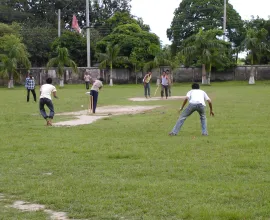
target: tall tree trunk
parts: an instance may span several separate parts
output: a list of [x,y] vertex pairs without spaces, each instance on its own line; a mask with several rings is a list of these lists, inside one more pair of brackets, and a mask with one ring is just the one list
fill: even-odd
[[211,71],[212,65],[210,63],[209,69],[208,78],[207,82],[208,80],[208,85],[210,85],[211,81]]
[[252,64],[251,68],[249,80],[249,84],[255,84],[255,68]]
[[110,65],[110,84],[108,85],[113,86],[113,82],[112,73],[112,62]]
[[[60,82],[59,83],[60,87],[64,87],[64,75],[63,75],[61,76],[60,77]],[[65,73],[64,72],[64,74],[65,74]]]
[[206,71],[205,64],[202,64],[202,83],[203,85],[207,84],[207,80]]
[[13,73],[12,73],[10,74],[9,75],[8,88],[14,88],[14,82],[13,77]]

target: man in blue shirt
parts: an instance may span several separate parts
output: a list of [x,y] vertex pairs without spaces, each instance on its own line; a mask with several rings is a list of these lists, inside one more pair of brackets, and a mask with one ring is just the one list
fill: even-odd
[[30,73],[28,77],[27,76],[25,86],[27,90],[27,102],[29,102],[30,90],[32,94],[35,102],[36,102],[36,98],[35,85],[35,81],[31,73]]

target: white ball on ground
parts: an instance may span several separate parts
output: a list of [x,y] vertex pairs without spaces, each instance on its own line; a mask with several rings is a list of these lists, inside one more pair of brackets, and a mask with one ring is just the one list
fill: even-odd
[[83,107],[83,105],[80,106]]

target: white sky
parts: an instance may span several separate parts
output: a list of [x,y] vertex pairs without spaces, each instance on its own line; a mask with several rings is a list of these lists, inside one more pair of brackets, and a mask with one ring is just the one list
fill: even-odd
[[[131,13],[132,14],[138,17],[142,17],[144,23],[150,25],[151,31],[159,36],[163,44],[170,44],[170,42],[167,38],[166,31],[170,26],[172,20],[174,16],[174,10],[179,7],[179,5],[182,0],[132,0],[131,3],[132,6]],[[251,18],[252,15],[262,17],[260,18],[268,19],[268,16],[270,16],[270,0],[229,0],[229,3],[233,5],[234,9],[239,13],[242,18],[246,20]]]

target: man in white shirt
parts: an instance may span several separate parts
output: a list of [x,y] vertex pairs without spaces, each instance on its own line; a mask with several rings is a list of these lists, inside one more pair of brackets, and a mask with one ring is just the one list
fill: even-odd
[[[54,107],[52,102],[51,93],[53,93],[53,95],[55,98],[59,98],[56,95],[56,90],[55,86],[52,85],[52,78],[48,78],[46,81],[47,84],[42,85],[40,89],[40,99],[39,106],[40,112],[43,117],[47,122],[47,126],[52,126],[52,120],[54,116]],[[50,112],[49,117],[47,114],[44,107],[45,107],[45,105],[49,108]]]
[[168,97],[168,91],[169,81],[168,76],[164,70],[163,73],[161,77],[161,87],[162,85],[161,92],[161,98],[165,97],[164,96],[164,89],[165,91],[166,100]]
[[92,111],[92,113],[95,113],[98,99],[98,95],[99,91],[103,86],[103,78],[99,78],[98,80],[95,80],[91,88],[90,93],[90,104],[91,104],[90,108]]
[[89,88],[89,86],[91,78],[90,74],[87,72],[86,72],[84,76],[84,77],[86,88],[87,91]]
[[168,135],[173,136],[177,135],[183,125],[185,120],[189,116],[195,111],[199,112],[201,123],[202,135],[207,136],[208,134],[207,127],[205,109],[205,105],[206,107],[205,101],[207,101],[209,105],[210,111],[210,116],[214,116],[214,114],[212,110],[212,104],[211,100],[206,93],[202,90],[200,90],[200,88],[199,84],[195,83],[193,85],[192,83],[192,88],[193,89],[188,92],[180,110],[181,111],[182,111],[187,102],[188,101],[189,101],[189,105],[187,107],[181,114],[174,127],[170,133]]

